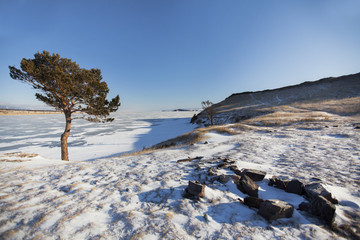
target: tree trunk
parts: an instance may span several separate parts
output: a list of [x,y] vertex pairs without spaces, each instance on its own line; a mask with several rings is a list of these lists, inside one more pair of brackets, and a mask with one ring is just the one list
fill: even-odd
[[65,112],[65,114],[66,124],[64,133],[61,136],[61,159],[65,161],[69,161],[68,150],[68,148],[67,143],[70,132],[71,126],[71,114]]

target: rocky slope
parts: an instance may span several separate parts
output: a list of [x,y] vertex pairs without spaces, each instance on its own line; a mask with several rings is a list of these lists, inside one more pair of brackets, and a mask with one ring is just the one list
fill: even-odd
[[[338,77],[325,78],[314,82],[307,82],[297,85],[289,86],[272,90],[268,90],[253,92],[246,92],[233,94],[224,100],[212,106],[216,112],[215,123],[217,124],[238,122],[245,119],[249,119],[257,116],[271,114],[278,111],[289,111],[291,108],[291,112],[316,111],[322,111],[328,113],[333,113],[343,115],[354,115],[360,113],[360,73]],[[206,123],[206,114],[202,111],[198,116],[197,123]]]

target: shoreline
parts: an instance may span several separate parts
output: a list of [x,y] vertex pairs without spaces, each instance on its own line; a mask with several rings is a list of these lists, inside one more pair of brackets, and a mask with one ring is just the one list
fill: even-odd
[[0,116],[7,116],[24,115],[34,115],[51,114],[60,114],[63,112],[59,111],[43,110],[24,110],[6,109],[0,109]]

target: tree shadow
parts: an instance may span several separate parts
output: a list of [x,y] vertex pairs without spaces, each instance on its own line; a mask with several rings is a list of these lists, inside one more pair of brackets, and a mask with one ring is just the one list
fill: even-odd
[[183,198],[183,193],[186,186],[181,186],[177,187],[163,188],[160,187],[150,191],[146,192],[139,193],[138,196],[139,200],[142,202],[152,203],[160,205],[169,203],[168,202],[168,200],[178,200]]
[[137,140],[134,144],[134,150],[140,150],[144,148],[150,147],[156,144],[181,135],[191,131],[196,127],[190,123],[190,118],[166,118],[162,119],[140,119],[136,121],[144,121],[150,123],[150,131],[144,134],[137,135]]
[[89,159],[86,161],[91,161],[104,158],[109,158],[118,156],[124,154],[142,150],[142,149],[150,147],[156,144],[192,131],[196,126],[190,123],[190,118],[156,118],[152,119],[136,119],[135,122],[145,122],[149,123],[149,127],[139,127],[143,129],[145,128],[150,130],[142,134],[138,134],[133,137],[135,141],[133,142],[133,146],[131,151],[125,151],[116,153],[109,155]]

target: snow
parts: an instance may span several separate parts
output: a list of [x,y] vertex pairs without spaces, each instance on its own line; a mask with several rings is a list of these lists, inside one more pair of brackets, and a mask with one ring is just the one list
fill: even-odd
[[[77,142],[69,147],[72,162],[64,163],[58,159],[59,149],[55,144],[61,131],[55,127],[63,119],[51,116],[40,116],[46,123],[39,129],[38,125],[33,125],[37,119],[22,116],[26,123],[16,118],[2,118],[0,153],[0,171],[0,239],[38,238],[43,239],[235,239],[269,239],[273,238],[298,239],[342,239],[320,221],[296,209],[305,198],[267,185],[269,177],[276,175],[311,183],[313,177],[321,178],[327,189],[339,200],[335,222],[339,224],[352,223],[357,220],[350,217],[359,212],[360,200],[359,181],[360,141],[360,131],[355,129],[347,122],[313,124],[307,123],[291,126],[271,127],[251,127],[234,135],[226,135],[210,132],[206,134],[208,145],[201,142],[192,145],[159,150],[134,156],[118,157],[119,153],[142,148],[193,129],[187,122],[193,113],[149,113],[145,116],[132,113],[116,121],[113,126],[82,122],[74,123],[71,142]],[[265,178],[260,184],[259,197],[266,199],[279,199],[296,206],[292,218],[269,222],[257,214],[256,209],[249,208],[240,202],[246,195],[240,192],[232,181],[224,184],[212,180],[206,173],[211,166],[220,174],[235,175],[228,169],[215,169],[224,157],[234,161],[239,169],[252,168],[268,172]],[[196,202],[182,197],[189,180],[206,183],[205,197]],[[197,156],[205,157],[194,161],[176,163],[177,160]],[[6,154],[11,152],[35,153],[40,155]]]

